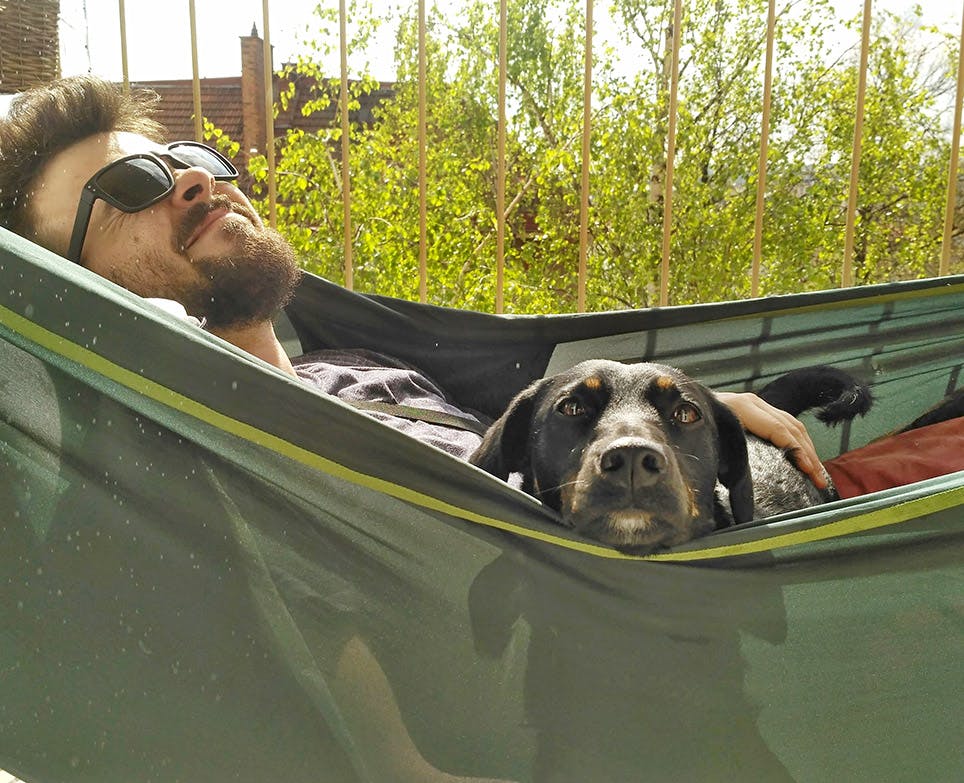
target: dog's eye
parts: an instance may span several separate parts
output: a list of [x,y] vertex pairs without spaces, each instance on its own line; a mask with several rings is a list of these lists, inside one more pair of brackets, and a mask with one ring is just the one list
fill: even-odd
[[569,417],[575,417],[583,415],[586,411],[580,400],[575,397],[566,397],[557,404],[557,411],[563,415]]
[[687,402],[683,402],[676,407],[673,412],[672,417],[675,422],[681,424],[691,424],[699,421],[702,417],[700,410],[694,405]]

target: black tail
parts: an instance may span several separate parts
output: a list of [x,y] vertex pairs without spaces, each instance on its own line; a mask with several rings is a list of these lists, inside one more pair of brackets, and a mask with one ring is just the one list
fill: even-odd
[[964,389],[960,389],[950,394],[936,406],[927,411],[912,422],[897,432],[903,432],[964,416]]
[[847,372],[830,366],[818,365],[792,371],[776,379],[756,392],[766,402],[795,416],[809,409],[818,408],[816,415],[820,421],[831,426],[866,414],[872,406],[873,396],[868,386]]

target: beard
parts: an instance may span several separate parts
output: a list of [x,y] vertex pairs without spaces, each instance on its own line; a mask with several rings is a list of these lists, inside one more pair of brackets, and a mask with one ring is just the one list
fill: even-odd
[[[205,318],[209,327],[216,328],[245,326],[272,319],[290,300],[301,278],[302,273],[292,246],[275,230],[267,227],[255,228],[255,222],[231,223],[220,229],[233,239],[234,249],[229,254],[189,258],[196,275],[190,284],[182,283],[173,298],[184,306],[189,314]],[[213,210],[226,207],[249,218],[248,211],[225,196],[216,196],[207,204],[200,204],[188,211],[175,239],[175,250],[182,254],[185,241]]]

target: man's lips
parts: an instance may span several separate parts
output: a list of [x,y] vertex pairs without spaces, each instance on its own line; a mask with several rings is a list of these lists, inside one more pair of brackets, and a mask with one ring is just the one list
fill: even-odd
[[231,209],[225,207],[221,207],[213,210],[206,215],[200,225],[192,232],[184,246],[184,250],[189,249],[194,243],[198,241],[203,234],[214,224],[227,215],[232,213]]

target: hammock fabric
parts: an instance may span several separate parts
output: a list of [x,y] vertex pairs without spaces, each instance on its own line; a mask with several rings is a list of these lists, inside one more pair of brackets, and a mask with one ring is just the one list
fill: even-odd
[[[570,534],[536,501],[486,474],[320,394],[119,288],[17,237],[2,233],[0,248],[0,768],[29,781],[431,781],[435,769],[458,777],[519,781],[950,781],[962,775],[964,474],[953,474],[732,529],[647,558],[628,557]],[[724,304],[578,316],[498,317],[356,295],[309,276],[287,313],[303,352],[326,347],[375,349],[419,365],[467,406],[492,414],[529,380],[584,358],[651,359],[677,365],[719,389],[751,390],[792,367],[831,362],[872,380],[878,402],[872,414],[839,431],[808,421],[824,459],[866,443],[929,407],[957,385],[964,360],[964,278],[951,278]]]

